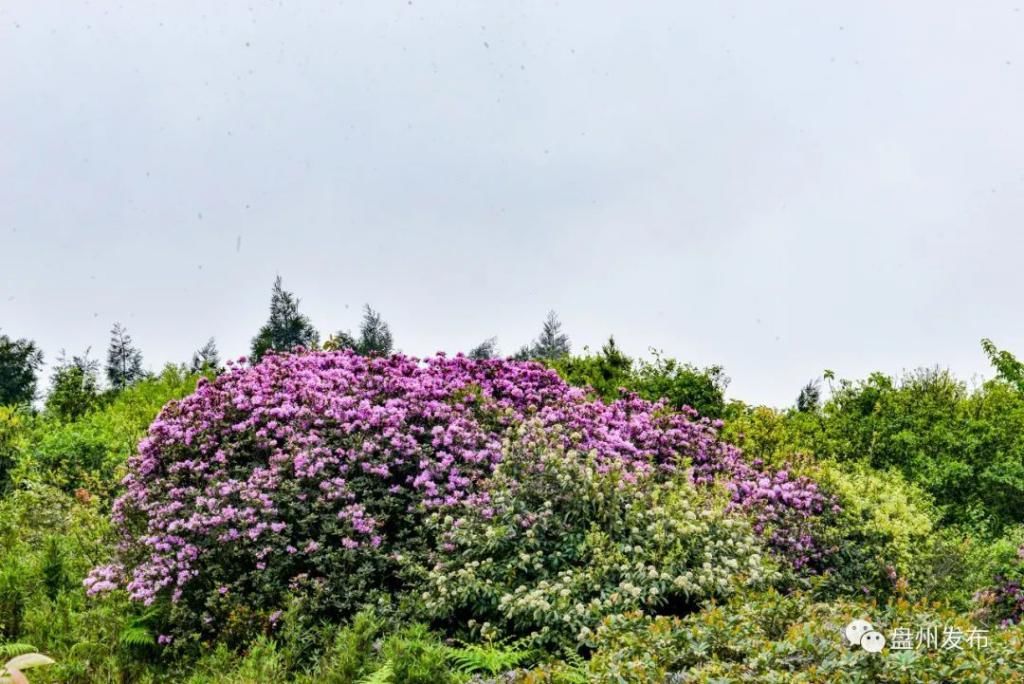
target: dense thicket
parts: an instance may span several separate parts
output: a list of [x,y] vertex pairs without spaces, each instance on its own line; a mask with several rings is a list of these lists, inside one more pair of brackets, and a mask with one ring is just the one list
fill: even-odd
[[[30,673],[33,683],[123,681],[266,682],[434,682],[499,681],[1019,681],[1024,670],[1024,365],[995,345],[985,344],[998,376],[971,387],[941,369],[837,382],[831,373],[806,385],[788,410],[725,402],[726,377],[660,356],[630,359],[611,341],[598,353],[540,355],[544,364],[495,359],[496,345],[483,345],[472,357],[437,357],[422,362],[379,349],[277,354],[222,370],[214,346],[187,367],[170,368],[105,390],[88,355],[63,360],[44,403],[0,406],[0,658],[42,649],[58,661]],[[877,655],[852,647],[837,635],[853,616],[867,618],[890,639],[897,630],[959,630],[962,649],[922,646]]]

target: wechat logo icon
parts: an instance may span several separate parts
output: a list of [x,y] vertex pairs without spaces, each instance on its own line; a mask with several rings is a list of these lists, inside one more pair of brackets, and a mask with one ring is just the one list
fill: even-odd
[[876,631],[870,623],[864,620],[859,619],[855,619],[846,626],[844,632],[846,638],[851,645],[860,645],[866,652],[873,653],[880,653],[884,647],[886,642],[885,638],[880,632]]

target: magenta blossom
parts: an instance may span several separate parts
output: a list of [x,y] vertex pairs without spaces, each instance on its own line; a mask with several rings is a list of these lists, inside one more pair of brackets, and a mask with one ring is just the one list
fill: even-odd
[[326,582],[332,572],[343,578],[362,557],[398,558],[400,547],[417,534],[415,516],[426,510],[468,504],[488,510],[486,483],[514,429],[528,420],[553,428],[566,447],[593,454],[599,465],[623,464],[627,478],[662,477],[684,469],[697,485],[725,482],[738,508],[755,511],[759,530],[798,566],[814,556],[814,542],[805,522],[822,511],[826,499],[812,482],[746,462],[737,448],[718,439],[716,423],[633,397],[607,403],[589,400],[583,390],[566,385],[556,373],[536,363],[437,356],[422,361],[401,355],[369,358],[343,351],[266,356],[257,366],[237,364],[213,381],[201,381],[193,395],[167,405],[151,426],[136,455],[129,460],[124,493],[114,504],[113,520],[120,535],[117,565],[96,568],[86,583],[90,594],[123,586],[133,599],[149,604],[161,597],[200,604],[211,594],[233,597],[262,586]]

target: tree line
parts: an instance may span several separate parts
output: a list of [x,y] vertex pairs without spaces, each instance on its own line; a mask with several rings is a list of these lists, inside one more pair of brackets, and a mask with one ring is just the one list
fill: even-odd
[[[142,350],[135,344],[126,327],[116,321],[112,328],[104,363],[90,355],[91,347],[80,354],[69,355],[61,350],[51,374],[48,390],[44,394],[47,409],[69,420],[76,419],[104,395],[119,392],[147,377]],[[321,335],[306,315],[300,311],[300,299],[284,288],[282,279],[278,275],[272,288],[268,318],[251,341],[249,358],[256,363],[268,352],[287,352],[297,347],[333,350],[351,349],[362,355],[388,355],[396,351],[392,329],[377,310],[366,304],[358,331],[339,330],[327,336],[321,345]],[[39,376],[44,364],[43,352],[34,341],[26,338],[14,338],[0,331],[0,405],[28,405],[40,397]],[[517,351],[513,358],[551,361],[571,354],[570,340],[553,310],[548,315],[537,338]],[[194,352],[187,366],[191,372],[204,372],[221,368],[221,358],[215,339],[211,338]],[[466,353],[475,360],[499,357],[496,337],[491,337]]]

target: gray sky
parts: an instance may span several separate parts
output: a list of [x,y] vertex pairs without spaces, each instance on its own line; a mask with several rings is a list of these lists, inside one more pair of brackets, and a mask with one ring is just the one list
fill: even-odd
[[966,378],[989,373],[978,338],[1024,353],[1020,266],[1024,235],[1024,2],[728,2],[341,2],[79,2],[24,0],[0,4],[0,329],[37,340],[52,362],[61,348],[102,356],[114,320],[125,323],[152,367],[185,359],[211,335],[226,356],[241,354],[265,317],[273,275],[279,273],[321,331],[356,327],[364,301],[381,310],[406,353],[467,349],[492,334],[508,353],[535,335],[548,308],[557,310],[576,347],[600,345],[610,332],[634,355],[652,346],[695,364],[722,363],[731,377],[730,397],[789,405],[804,382],[829,367],[845,378],[941,363]]

